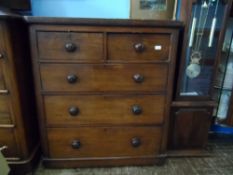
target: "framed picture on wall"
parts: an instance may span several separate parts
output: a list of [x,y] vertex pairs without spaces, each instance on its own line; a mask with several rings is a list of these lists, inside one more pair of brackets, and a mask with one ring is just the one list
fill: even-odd
[[176,12],[177,0],[131,0],[131,8],[130,13],[131,19],[159,19],[164,20],[171,19],[175,19]]

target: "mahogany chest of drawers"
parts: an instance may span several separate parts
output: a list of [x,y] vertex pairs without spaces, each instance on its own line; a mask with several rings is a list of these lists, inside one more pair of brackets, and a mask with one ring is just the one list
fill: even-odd
[[173,85],[178,39],[181,23],[177,22],[151,21],[71,19],[25,17],[30,26],[30,39],[38,108],[44,160],[45,165],[49,167],[70,167],[120,165],[137,165],[157,163],[166,157],[166,153],[168,118],[173,90]]

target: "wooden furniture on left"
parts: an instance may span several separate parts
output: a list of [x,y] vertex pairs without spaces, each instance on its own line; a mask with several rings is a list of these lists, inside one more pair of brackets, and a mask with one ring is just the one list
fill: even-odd
[[1,11],[0,14],[0,147],[5,147],[3,154],[7,159],[12,170],[11,174],[24,174],[32,169],[34,161],[38,160],[39,140],[38,140],[36,112],[34,105],[35,104],[34,100],[32,79],[30,74],[31,70],[28,51],[29,51],[27,33],[27,28],[22,18],[14,15],[5,13]]

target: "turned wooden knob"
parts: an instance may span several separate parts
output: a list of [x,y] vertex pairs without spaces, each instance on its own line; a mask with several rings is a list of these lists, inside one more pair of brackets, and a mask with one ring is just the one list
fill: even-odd
[[139,74],[135,74],[133,77],[134,81],[137,83],[142,83],[144,80],[144,76]]
[[80,149],[81,148],[81,144],[80,140],[76,140],[72,141],[72,144],[71,145],[73,149]]
[[139,147],[141,144],[141,140],[138,138],[133,138],[131,141],[132,146],[135,147]]
[[142,112],[142,108],[138,105],[134,105],[133,104],[132,109],[133,114],[138,115],[140,115]]
[[77,116],[79,113],[79,108],[74,106],[73,106],[69,108],[69,114],[72,116]]
[[67,77],[67,81],[71,84],[73,84],[77,82],[78,78],[76,75],[72,74],[73,75],[68,75]]
[[138,52],[142,52],[146,49],[145,48],[144,44],[140,43],[138,43],[134,45],[135,51]]
[[69,52],[74,52],[77,48],[77,46],[73,43],[66,43],[65,46],[66,51]]

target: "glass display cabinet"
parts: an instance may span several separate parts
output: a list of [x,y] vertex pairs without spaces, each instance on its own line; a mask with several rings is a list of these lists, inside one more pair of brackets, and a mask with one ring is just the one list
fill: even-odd
[[177,93],[177,99],[196,99],[200,100],[200,98],[207,99],[211,99],[211,90],[212,84],[215,68],[217,61],[220,36],[221,32],[223,32],[224,24],[224,16],[227,6],[226,1],[222,0],[198,0],[192,4],[191,10],[192,12],[189,27],[187,31],[185,47],[184,52],[183,50],[182,68],[180,72],[180,76],[179,85]]
[[215,98],[218,103],[218,105],[215,110],[214,115],[216,118],[216,123],[218,124],[222,124],[233,125],[232,116],[232,105],[231,105],[233,101],[232,93],[233,85],[233,37],[233,20],[232,17],[229,21],[228,19],[227,31],[225,36],[224,43],[221,53],[221,57],[219,67],[218,65],[217,76],[215,82],[214,81]]
[[186,2],[186,6],[182,6],[182,8],[186,8],[185,26],[183,44],[180,63],[177,70],[178,76],[176,93],[174,96],[170,118],[169,149],[175,151],[185,150],[187,154],[181,154],[184,155],[189,155],[204,154],[200,150],[206,147],[208,139],[208,133],[212,119],[213,110],[216,105],[213,96],[213,84],[216,73],[216,69],[219,61],[219,57],[221,50],[223,38],[225,31],[226,20],[228,18],[232,1],[220,0],[191,0]]

